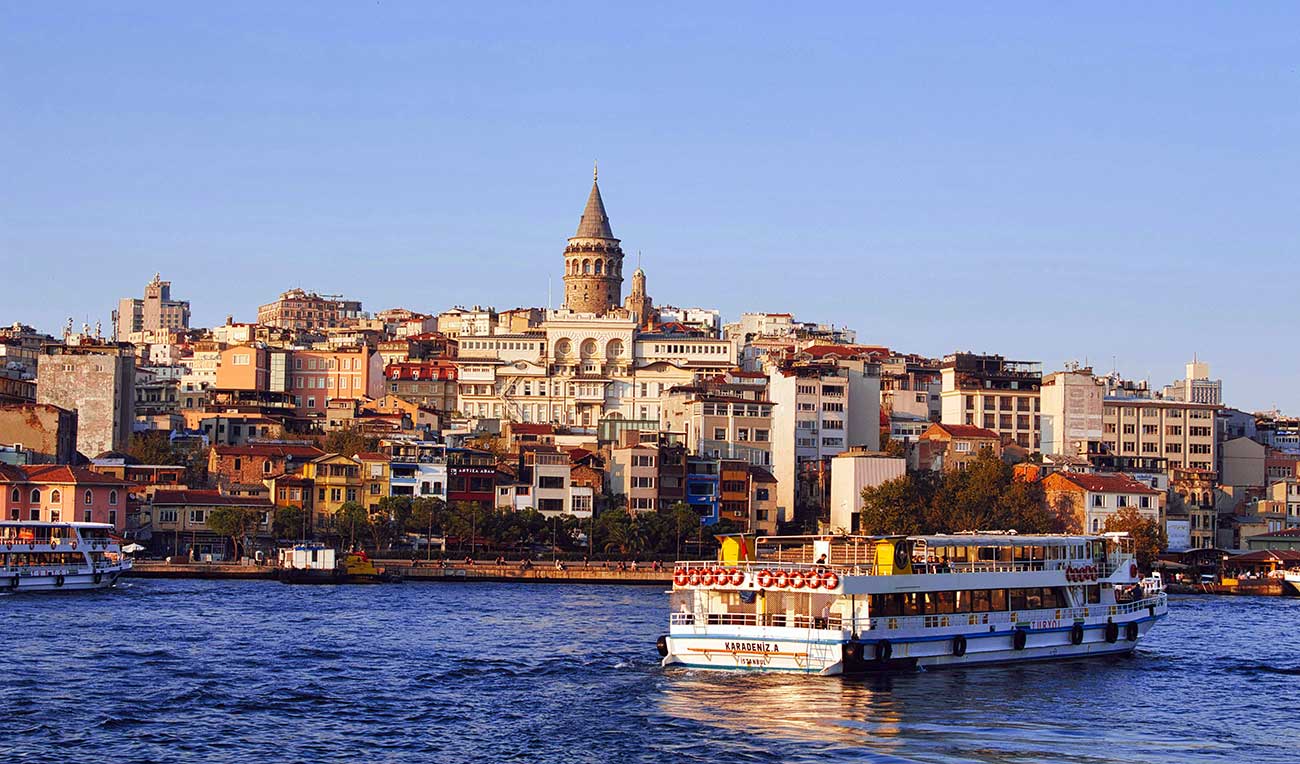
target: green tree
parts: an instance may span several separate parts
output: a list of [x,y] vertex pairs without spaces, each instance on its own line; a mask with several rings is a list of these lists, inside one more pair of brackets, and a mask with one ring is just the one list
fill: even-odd
[[234,559],[242,557],[241,550],[246,550],[248,535],[256,530],[261,514],[260,510],[241,507],[220,507],[208,512],[206,524],[214,533],[231,539],[234,550]]
[[176,460],[176,454],[171,446],[167,433],[160,431],[146,431],[132,434],[126,450],[127,455],[144,465],[180,465]]
[[349,541],[348,549],[355,548],[357,537],[365,534],[369,529],[369,514],[365,507],[354,501],[349,501],[342,504],[336,512],[333,519],[335,528],[341,536],[346,536]]
[[902,458],[905,458],[907,454],[906,444],[903,442],[886,435],[883,443],[881,447],[881,451],[890,456]]
[[276,508],[273,517],[273,533],[278,538],[284,539],[305,537],[307,529],[307,512],[299,506],[291,505]]
[[1166,532],[1156,520],[1144,518],[1135,507],[1125,507],[1108,517],[1103,527],[1103,532],[1126,532],[1132,540],[1138,564],[1144,571],[1149,571],[1156,558],[1168,545]]
[[877,486],[864,489],[862,493],[862,504],[860,526],[861,533],[872,535],[906,534],[910,535],[928,532],[928,497],[923,495],[919,481],[910,476],[905,475]]
[[322,438],[318,438],[318,444],[320,448],[328,453],[336,453],[353,458],[360,451],[374,450],[378,445],[378,440],[374,438],[369,438],[353,428],[346,428],[330,432]]

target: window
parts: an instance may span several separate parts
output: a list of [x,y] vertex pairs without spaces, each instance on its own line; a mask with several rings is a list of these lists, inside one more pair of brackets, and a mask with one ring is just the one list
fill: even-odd
[[89,505],[93,505],[93,490],[87,489],[84,493],[84,504]]
[[109,491],[109,504],[115,507],[118,503],[118,493],[115,489]]
[[108,523],[112,525],[116,526],[117,522],[117,510],[110,510],[108,513]]
[[655,477],[648,477],[634,476],[632,479],[632,488],[653,489],[655,484]]
[[189,520],[191,523],[200,524],[205,521],[205,511],[201,509],[191,509],[189,513]]
[[37,521],[41,521],[41,512],[39,508],[33,507],[30,511],[30,520]]
[[50,504],[61,504],[61,492],[58,490],[53,490],[50,496]]
[[21,493],[19,488],[15,487],[11,491],[11,502],[15,503],[19,503],[21,499]]
[[161,523],[175,523],[178,519],[178,512],[174,509],[160,509],[158,513],[159,521]]
[[242,458],[236,457],[233,462],[233,470],[237,471],[241,470],[242,466]]
[[726,440],[726,432],[725,428],[714,428],[714,440]]
[[765,429],[754,429],[754,442],[767,442],[769,439],[769,430]]
[[1099,494],[1095,494],[1093,497],[1092,506],[1096,508],[1100,508],[1105,506],[1104,500],[1103,496]]

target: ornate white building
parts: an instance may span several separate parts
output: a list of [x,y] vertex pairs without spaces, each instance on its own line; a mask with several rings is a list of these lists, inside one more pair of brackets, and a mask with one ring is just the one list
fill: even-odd
[[[566,300],[584,305],[595,304],[598,310],[581,312],[565,308],[548,312],[540,328],[522,333],[461,337],[459,348],[459,408],[464,415],[524,422],[561,424],[576,427],[595,427],[602,419],[613,418],[661,421],[661,399],[672,386],[689,383],[699,374],[720,374],[734,367],[736,360],[735,342],[717,337],[640,330],[646,315],[652,309],[647,296],[634,312],[618,305],[615,281],[621,281],[621,250],[588,274],[583,259],[591,259],[591,251],[579,251],[572,238],[565,252]],[[617,247],[595,182],[577,236],[584,246],[596,238]]]

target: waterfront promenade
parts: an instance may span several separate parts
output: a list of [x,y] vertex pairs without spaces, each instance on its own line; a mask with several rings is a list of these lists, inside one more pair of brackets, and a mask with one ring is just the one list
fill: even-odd
[[[549,563],[535,563],[526,569],[517,562],[501,565],[477,560],[472,566],[460,562],[443,567],[437,562],[418,561],[414,564],[408,559],[374,560],[376,566],[395,571],[401,571],[407,581],[564,583],[644,585],[671,585],[672,566],[656,571],[642,565],[636,570],[619,570],[614,563],[604,566],[598,562],[585,567],[580,563],[567,563],[565,569],[558,569]],[[276,570],[271,566],[233,563],[170,563],[159,561],[137,561],[129,575],[134,577],[208,579],[274,579]]]

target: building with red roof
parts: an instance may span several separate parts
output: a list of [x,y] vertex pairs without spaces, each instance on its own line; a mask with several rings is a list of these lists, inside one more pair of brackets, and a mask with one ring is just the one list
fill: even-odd
[[1164,502],[1164,494],[1126,474],[1059,471],[1045,477],[1042,483],[1048,506],[1067,523],[1067,531],[1075,533],[1099,533],[1103,531],[1107,520],[1125,509],[1133,509],[1145,518],[1159,523]]
[[121,533],[125,528],[130,484],[123,480],[100,474],[84,468],[65,465],[14,465],[0,464],[0,516],[7,520],[31,520],[53,522],[95,522],[111,524]]

